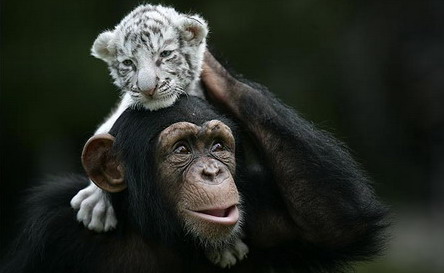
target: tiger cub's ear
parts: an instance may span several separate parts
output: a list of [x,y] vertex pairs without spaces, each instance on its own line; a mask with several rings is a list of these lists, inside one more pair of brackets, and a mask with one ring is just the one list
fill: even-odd
[[114,32],[110,31],[106,31],[102,33],[96,38],[96,39],[91,49],[91,55],[104,61],[110,64],[110,63],[115,57],[115,53],[116,51],[114,41],[113,41],[115,36]]
[[206,22],[203,18],[198,15],[194,15],[190,16],[186,16],[180,21],[179,26],[183,39],[192,45],[196,46],[201,44],[205,39],[208,33],[208,26]]

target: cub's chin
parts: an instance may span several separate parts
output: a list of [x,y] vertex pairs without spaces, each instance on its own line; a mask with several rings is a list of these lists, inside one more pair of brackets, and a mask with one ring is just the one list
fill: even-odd
[[166,95],[156,96],[150,97],[142,96],[138,97],[136,103],[146,109],[151,111],[155,111],[164,108],[168,107],[174,104],[174,103],[178,98],[180,93],[176,92],[171,92],[170,94]]

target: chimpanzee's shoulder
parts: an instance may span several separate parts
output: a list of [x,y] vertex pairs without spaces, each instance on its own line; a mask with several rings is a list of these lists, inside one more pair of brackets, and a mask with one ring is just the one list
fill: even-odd
[[36,186],[30,189],[24,203],[26,211],[31,214],[38,214],[36,210],[40,209],[51,210],[56,210],[67,207],[70,207],[70,200],[78,191],[89,184],[89,180],[85,176],[74,174],[69,175],[59,176],[52,176],[45,179]]

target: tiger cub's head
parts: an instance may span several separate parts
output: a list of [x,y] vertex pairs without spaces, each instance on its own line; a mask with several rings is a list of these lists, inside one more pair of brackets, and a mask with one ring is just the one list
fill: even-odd
[[157,5],[141,5],[128,14],[113,30],[103,32],[96,39],[91,50],[92,55],[103,60],[107,63],[115,85],[132,96],[135,103],[141,105],[150,110],[155,110],[172,105],[181,93],[185,93],[193,88],[200,76],[208,31],[208,26],[204,19],[197,15],[191,15],[181,14],[170,8]]

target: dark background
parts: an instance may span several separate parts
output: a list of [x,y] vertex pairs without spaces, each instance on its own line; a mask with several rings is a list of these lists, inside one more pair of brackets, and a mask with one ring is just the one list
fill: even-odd
[[[354,156],[367,170],[375,182],[376,191],[392,207],[394,222],[391,241],[385,255],[372,263],[357,265],[357,272],[444,272],[444,1],[399,1],[303,0],[281,1],[234,0],[216,1],[177,1],[163,1],[182,12],[197,12],[207,19],[211,30],[208,42],[236,69],[246,77],[266,85],[279,97],[322,128],[331,131],[352,148]],[[83,144],[109,112],[119,96],[112,84],[105,64],[89,55],[90,46],[100,32],[114,25],[140,1],[106,1],[102,0],[64,1],[39,0],[17,1],[1,1],[0,140],[1,161],[0,172],[1,254],[14,234],[20,198],[25,190],[48,175],[82,171],[79,158]]]

